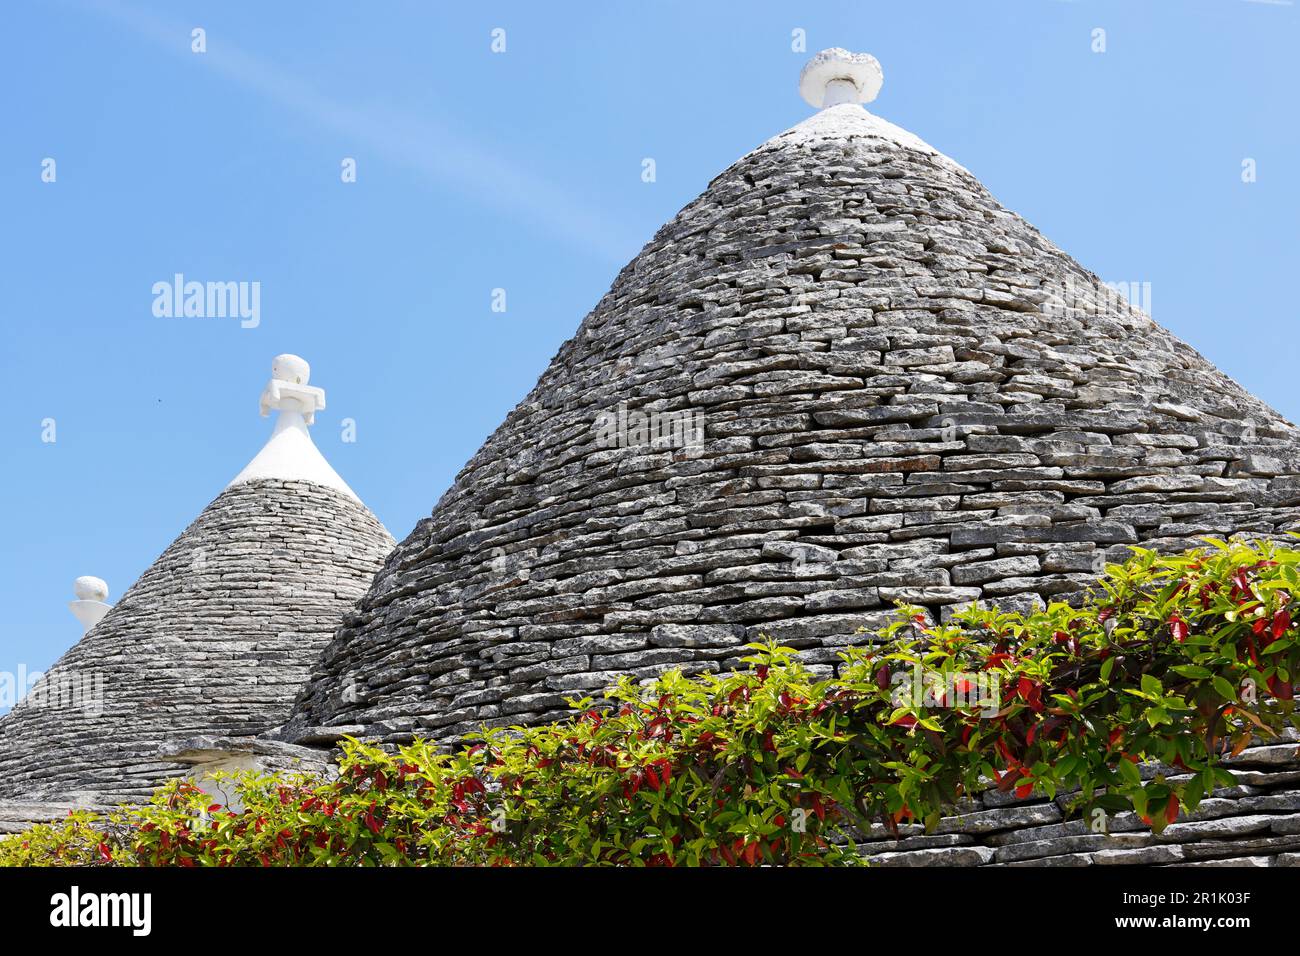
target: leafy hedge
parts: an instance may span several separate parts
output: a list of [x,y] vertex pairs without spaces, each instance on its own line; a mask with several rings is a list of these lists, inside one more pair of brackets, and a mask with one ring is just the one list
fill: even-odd
[[[574,701],[577,716],[541,727],[487,730],[480,742],[449,754],[421,741],[391,753],[355,740],[345,742],[336,780],[244,773],[231,779],[244,809],[232,813],[190,784],[173,780],[146,806],[120,809],[105,819],[83,814],[0,841],[0,863],[135,865],[739,865],[858,863],[850,837],[872,821],[934,823],[957,799],[992,785],[1018,795],[1071,793],[1075,812],[1134,810],[1157,832],[1216,787],[1233,784],[1220,758],[1296,722],[1293,699],[1300,646],[1294,621],[1300,587],[1300,550],[1211,541],[1207,548],[1168,558],[1140,549],[1123,565],[1112,565],[1081,608],[1058,603],[1027,617],[974,608],[942,626],[916,608],[904,608],[876,644],[846,650],[835,678],[817,681],[786,647],[753,644],[747,672],[689,677],[672,671],[644,687],[623,679],[601,703]],[[1175,771],[1142,777],[1138,764],[1155,759]]]

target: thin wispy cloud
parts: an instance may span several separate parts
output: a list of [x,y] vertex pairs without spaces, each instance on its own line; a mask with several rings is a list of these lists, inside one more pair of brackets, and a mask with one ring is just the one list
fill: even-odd
[[167,22],[114,0],[91,0],[89,6],[177,56],[192,57],[197,64],[216,72],[245,89],[394,164],[412,171],[436,188],[470,194],[482,204],[523,219],[539,229],[604,260],[619,262],[641,244],[597,211],[577,199],[569,191],[454,130],[408,112],[352,104],[320,92],[313,84],[231,44],[229,36],[211,40],[207,53],[196,55],[189,51],[190,26]]

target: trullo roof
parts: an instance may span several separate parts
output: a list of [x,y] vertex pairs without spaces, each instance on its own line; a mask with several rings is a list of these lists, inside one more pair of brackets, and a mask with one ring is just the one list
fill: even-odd
[[[664,227],[620,275],[528,395],[467,464],[452,487],[400,545],[326,650],[294,713],[300,739],[321,740],[345,731],[399,740],[418,734],[450,741],[487,724],[540,722],[566,712],[565,698],[606,687],[618,675],[740,666],[741,646],[766,634],[803,650],[807,661],[829,672],[841,648],[891,619],[895,599],[925,606],[938,618],[964,602],[994,600],[1011,609],[1079,592],[1131,543],[1169,549],[1193,546],[1201,535],[1277,535],[1299,519],[1298,431],[1000,204],[969,172],[913,135],[863,110],[876,61],[857,57],[840,70],[833,50],[815,60],[803,92],[821,111],[742,157]],[[1004,807],[995,794],[938,834],[868,847],[888,862],[997,862],[1143,859],[1153,836],[1099,837],[1065,823],[1053,802]],[[1263,845],[1272,822],[1258,815],[1300,806],[1293,773],[1264,773],[1289,760],[1295,744],[1247,752],[1238,802],[1207,803],[1207,815],[1235,818],[1171,833],[1193,841],[1217,834]],[[1150,851],[1153,863],[1257,853],[1223,848],[1197,856],[1161,844]]]
[[324,393],[308,385],[307,363],[288,355],[276,358],[262,411],[280,410],[274,436],[259,455],[168,548],[95,626],[53,666],[29,696],[0,720],[0,799],[101,804],[142,799],[164,779],[187,769],[168,758],[178,745],[194,737],[245,740],[283,721],[311,663],[346,612],[365,589],[394,541],[384,528],[325,462],[305,429],[315,412],[324,406]]

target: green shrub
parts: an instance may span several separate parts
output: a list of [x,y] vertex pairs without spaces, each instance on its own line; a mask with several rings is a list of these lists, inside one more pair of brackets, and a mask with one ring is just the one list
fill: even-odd
[[[1213,543],[1210,547],[1170,558],[1137,548],[1131,560],[1111,567],[1081,608],[1059,603],[1026,617],[972,608],[942,627],[910,607],[870,645],[845,650],[835,678],[816,680],[787,647],[753,644],[747,672],[689,677],[671,671],[645,687],[623,679],[602,702],[574,701],[577,716],[544,726],[486,731],[481,741],[449,755],[422,741],[390,753],[355,740],[344,743],[337,780],[244,773],[233,778],[244,810],[230,813],[187,782],[172,781],[146,806],[120,809],[105,820],[82,815],[0,841],[0,863],[138,865],[724,865],[856,863],[850,836],[873,821],[934,823],[956,800],[991,785],[1018,795],[1071,793],[1074,812],[1134,810],[1157,832],[1216,787],[1234,783],[1220,758],[1295,721],[1293,696],[1299,653],[1293,617],[1300,585],[1300,552],[1279,546]],[[1152,759],[1175,771],[1143,776],[1138,763]]]

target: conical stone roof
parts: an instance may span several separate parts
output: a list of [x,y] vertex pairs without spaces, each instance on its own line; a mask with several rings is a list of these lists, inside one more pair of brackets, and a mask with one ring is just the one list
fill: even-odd
[[667,224],[618,277],[526,397],[462,470],[453,486],[401,544],[324,654],[292,718],[303,739],[360,731],[396,740],[415,734],[450,740],[487,724],[543,721],[565,712],[564,698],[605,687],[618,675],[737,666],[743,644],[766,634],[803,650],[807,661],[829,672],[839,650],[890,619],[896,599],[920,604],[938,617],[977,599],[1019,608],[1077,593],[1133,542],[1168,550],[1192,546],[1201,535],[1275,535],[1300,519],[1300,433],[1190,348],[1101,285],[1098,279],[996,200],[970,173],[914,136],[841,98],[743,157]]
[[[187,771],[168,756],[192,737],[247,739],[282,722],[313,661],[351,604],[363,593],[394,541],[381,524],[325,463],[306,432],[305,420],[324,403],[319,389],[292,389],[273,378],[280,418],[269,445],[159,557],[102,620],[55,664],[29,696],[0,720],[0,799],[106,804],[143,799],[164,779]],[[281,355],[276,365],[294,368],[305,387],[306,363]]]

